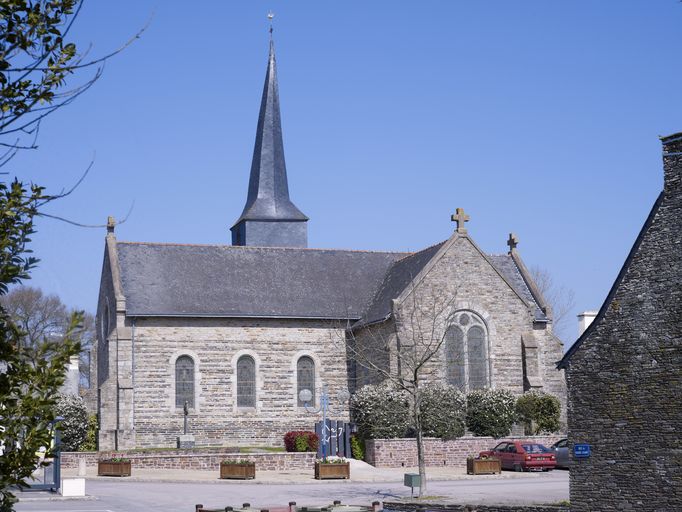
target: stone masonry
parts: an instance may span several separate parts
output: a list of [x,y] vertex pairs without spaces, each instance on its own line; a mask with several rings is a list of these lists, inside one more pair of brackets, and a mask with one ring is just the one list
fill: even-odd
[[566,369],[569,393],[569,444],[584,443],[591,445],[592,455],[588,458],[574,459],[570,477],[570,499],[572,512],[626,510],[667,511],[682,510],[682,444],[680,440],[682,378],[682,132],[663,139],[664,187],[596,319],[566,355],[560,366]]

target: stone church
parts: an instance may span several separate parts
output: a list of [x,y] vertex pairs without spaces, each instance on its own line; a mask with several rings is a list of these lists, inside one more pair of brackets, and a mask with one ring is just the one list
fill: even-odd
[[[380,378],[382,370],[393,374],[404,370],[404,352],[410,345],[406,316],[431,322],[442,344],[428,363],[427,379],[450,383],[465,391],[482,387],[505,388],[519,394],[531,389],[546,390],[565,400],[564,376],[554,366],[564,353],[561,341],[552,334],[552,313],[519,256],[516,238],[510,234],[508,254],[487,254],[473,241],[464,224],[469,218],[460,208],[452,217],[457,229],[444,241],[414,253],[318,249],[307,248],[307,217],[290,200],[284,154],[274,49],[271,41],[246,203],[232,230],[232,245],[195,245],[117,241],[111,218],[106,238],[97,312],[99,440],[100,450],[173,446],[183,427],[183,405],[188,402],[190,429],[198,445],[281,445],[284,433],[295,429],[311,430],[315,420],[298,397],[303,388],[312,391],[311,407],[318,406],[323,385],[329,390],[334,418],[348,420],[348,402],[334,398]],[[378,333],[386,342],[369,365],[356,359],[357,351],[374,345]]]

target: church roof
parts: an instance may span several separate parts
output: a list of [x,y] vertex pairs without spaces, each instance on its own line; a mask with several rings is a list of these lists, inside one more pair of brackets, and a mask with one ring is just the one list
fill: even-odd
[[307,221],[308,219],[291,201],[289,195],[281,122],[274,44],[271,39],[268,62],[258,121],[246,204],[242,213],[235,226],[244,220],[261,221]]
[[391,265],[407,253],[400,253],[290,248],[280,248],[117,242],[117,248],[122,287],[128,316],[294,317],[298,318],[359,319]]
[[[359,325],[385,320],[391,314],[391,301],[399,296],[434,256],[445,241],[415,253],[355,251],[348,250],[167,244],[136,242],[116,242],[121,283],[128,316],[155,316],[315,318],[360,320]],[[535,306],[535,320],[546,321],[510,255],[488,255],[489,259],[520,296]]]

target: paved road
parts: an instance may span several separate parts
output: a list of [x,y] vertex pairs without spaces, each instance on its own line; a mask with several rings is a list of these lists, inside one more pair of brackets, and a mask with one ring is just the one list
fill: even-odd
[[[141,511],[194,512],[194,504],[201,503],[208,507],[239,506],[248,501],[253,507],[262,508],[286,505],[290,501],[295,501],[300,505],[326,505],[339,498],[345,504],[369,504],[373,501],[394,501],[409,498],[409,489],[397,483],[360,483],[344,482],[305,484],[265,484],[224,481],[217,483],[173,483],[88,480],[86,486],[87,493],[96,499],[86,500],[48,500],[29,493],[22,496],[36,501],[22,501],[16,507],[17,512],[39,511],[84,512],[130,512]],[[481,504],[501,503],[506,504],[537,503],[551,503],[568,499],[568,471],[555,471],[550,473],[510,479],[431,481],[427,494],[429,498],[423,501]]]

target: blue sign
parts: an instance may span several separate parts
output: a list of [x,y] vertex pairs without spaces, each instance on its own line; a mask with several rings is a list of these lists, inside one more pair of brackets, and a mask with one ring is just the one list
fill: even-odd
[[588,444],[575,444],[574,447],[574,456],[577,458],[585,458],[590,456],[591,454],[591,446]]

